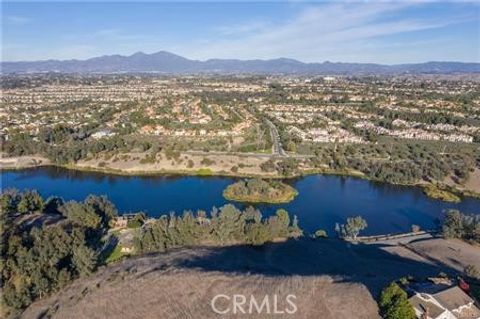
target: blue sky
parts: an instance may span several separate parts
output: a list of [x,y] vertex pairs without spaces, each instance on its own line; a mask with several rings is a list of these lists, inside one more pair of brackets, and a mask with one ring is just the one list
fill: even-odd
[[392,64],[431,61],[457,61],[480,62],[480,4],[472,2],[445,2],[441,3],[428,1],[400,2],[371,1],[365,2],[304,2],[299,0],[286,2],[275,1],[263,2],[248,1],[239,3],[205,2],[147,2],[139,3],[117,2],[88,2],[84,3],[54,2],[2,2],[2,61],[51,59],[83,59],[99,55],[112,54],[130,55],[138,51],[149,53],[165,50],[190,58],[204,60],[210,58],[264,59],[282,57],[292,58],[307,62],[337,61],[346,62],[368,62]]

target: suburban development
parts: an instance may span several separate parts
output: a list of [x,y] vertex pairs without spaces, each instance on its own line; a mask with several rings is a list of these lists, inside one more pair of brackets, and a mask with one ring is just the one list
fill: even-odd
[[1,9],[0,114],[0,319],[209,319],[214,318],[305,319],[480,319],[480,4],[467,1],[313,1],[74,2],[6,1]]

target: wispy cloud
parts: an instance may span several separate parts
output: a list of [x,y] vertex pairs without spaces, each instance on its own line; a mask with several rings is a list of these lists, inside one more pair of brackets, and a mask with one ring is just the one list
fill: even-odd
[[[453,19],[430,18],[416,19],[409,18],[408,15],[397,14],[401,11],[421,4],[409,2],[405,3],[396,2],[384,3],[380,2],[373,5],[369,3],[352,3],[332,4],[308,7],[288,21],[273,25],[266,22],[257,23],[252,22],[242,26],[235,26],[230,30],[227,26],[225,30],[233,32],[238,31],[234,37],[225,37],[220,40],[214,39],[203,45],[201,49],[192,47],[191,53],[196,58],[204,59],[209,57],[248,58],[294,57],[306,61],[317,61],[337,56],[342,57],[345,51],[360,53],[364,45],[374,38],[408,32],[437,28],[463,21],[470,17],[457,17]],[[253,31],[241,34],[242,30]],[[191,51],[187,47],[184,51]]]
[[31,19],[27,17],[23,16],[13,15],[8,15],[3,18],[5,19],[5,23],[11,25],[22,26],[30,23],[31,21]]
[[[444,4],[432,3],[428,0],[388,1],[378,0],[372,1],[344,0],[338,2],[291,0],[287,3],[258,5],[254,2],[245,5],[225,6],[221,3],[205,8],[198,6],[199,13],[184,9],[188,6],[182,5],[178,9],[169,4],[167,10],[160,4],[132,9],[128,6],[112,6],[109,15],[88,16],[88,10],[57,9],[50,3],[51,9],[36,13],[30,9],[6,11],[2,21],[5,29],[2,46],[2,59],[13,60],[89,58],[97,55],[112,54],[131,54],[137,51],[151,53],[164,49],[193,59],[234,58],[247,59],[288,57],[308,62],[335,61],[392,63],[444,60],[479,61],[480,31],[478,27],[479,4],[450,2]],[[157,19],[154,10],[164,14],[163,19]],[[58,16],[51,25],[44,22]],[[239,7],[238,13],[229,9]],[[35,22],[43,24],[36,29]]]
[[221,26],[215,29],[221,36],[235,36],[248,34],[256,32],[262,32],[266,31],[269,26],[265,21],[252,21],[252,22],[241,24],[229,26]]

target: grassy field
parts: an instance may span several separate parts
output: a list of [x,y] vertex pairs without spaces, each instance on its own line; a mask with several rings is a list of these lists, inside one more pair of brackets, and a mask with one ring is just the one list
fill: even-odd
[[[22,318],[37,318],[42,314],[48,313],[51,318],[172,318],[223,318],[213,312],[210,305],[212,298],[218,294],[232,295],[236,294],[253,295],[257,298],[277,294],[280,300],[284,300],[285,294],[295,294],[298,311],[295,315],[275,315],[274,318],[322,318],[326,319],[347,318],[370,319],[380,318],[375,300],[384,286],[393,280],[410,275],[420,279],[437,275],[442,271],[450,274],[463,271],[465,264],[478,264],[478,248],[457,240],[432,239],[409,244],[409,247],[368,244],[352,244],[333,239],[312,240],[305,239],[268,244],[261,247],[237,246],[173,250],[169,253],[135,257],[104,267],[91,276],[77,280],[60,292],[34,303],[22,314]],[[248,318],[271,318],[263,314],[248,316]]]

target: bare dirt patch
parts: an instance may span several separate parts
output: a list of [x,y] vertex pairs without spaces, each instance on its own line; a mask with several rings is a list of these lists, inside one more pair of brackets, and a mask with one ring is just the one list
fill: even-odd
[[478,168],[476,168],[470,175],[470,176],[465,184],[465,189],[471,191],[478,193],[480,193],[480,169]]
[[[132,174],[146,172],[159,173],[178,172],[194,174],[203,169],[208,169],[213,175],[270,175],[274,175],[273,173],[269,174],[261,171],[260,166],[262,163],[268,160],[268,158],[259,156],[247,156],[220,154],[203,154],[181,153],[177,159],[173,158],[169,158],[163,153],[158,153],[153,161],[146,163],[141,161],[149,154],[141,153],[128,153],[109,157],[100,156],[94,159],[80,161],[75,165],[80,168],[111,169]],[[233,167],[237,168],[235,172],[231,171]]]
[[30,156],[6,157],[2,153],[0,156],[0,169],[18,169],[48,165],[50,164],[50,160],[43,157],[34,155]]
[[470,244],[460,240],[452,239],[446,240],[442,238],[436,238],[429,240],[423,240],[412,242],[407,245],[411,250],[427,259],[442,263],[452,268],[462,272],[467,265],[474,265],[478,268],[480,268],[480,246]]

